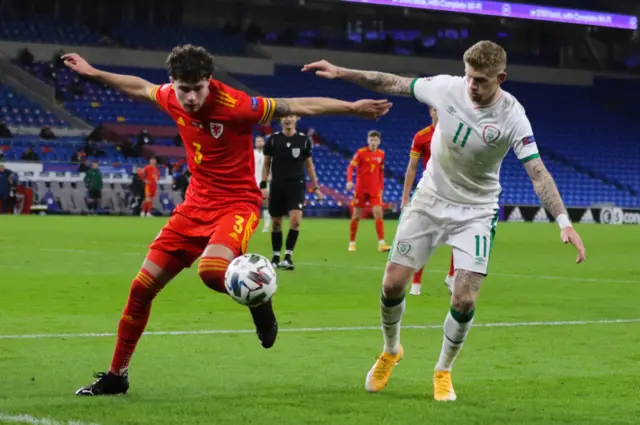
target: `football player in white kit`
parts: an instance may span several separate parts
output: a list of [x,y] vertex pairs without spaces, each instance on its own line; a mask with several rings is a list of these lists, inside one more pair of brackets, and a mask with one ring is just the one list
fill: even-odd
[[[256,183],[260,185],[262,178],[262,172],[264,165],[264,153],[265,139],[261,136],[257,136],[255,139],[254,153],[255,171],[255,175]],[[268,211],[266,203],[266,199],[263,203],[263,218],[264,222],[262,232],[266,233],[270,231],[271,221],[271,217]]]
[[381,302],[381,317],[385,348],[367,375],[365,385],[367,391],[378,392],[386,386],[394,366],[403,358],[403,349],[399,340],[402,315],[405,309],[405,291],[413,273],[424,265],[437,247],[449,244],[453,249],[456,272],[450,310],[445,318],[443,346],[433,374],[434,398],[439,401],[454,401],[456,396],[451,379],[451,369],[472,324],[478,291],[486,275],[497,222],[498,201],[501,190],[499,175],[501,163],[511,148],[528,172],[541,203],[555,218],[561,230],[561,242],[573,244],[578,251],[577,264],[585,260],[585,250],[579,234],[573,229],[554,181],[540,158],[530,123],[521,104],[510,94],[500,88],[506,77],[506,53],[502,47],[490,41],[480,41],[464,53],[465,77],[442,75],[429,78],[408,78],[386,73],[345,69],[323,61],[306,65],[302,71],[315,71],[318,76],[330,79],[342,79],[381,93],[412,96],[421,102],[435,107],[439,112],[439,122],[432,140],[432,156],[412,200],[403,210],[383,280]]

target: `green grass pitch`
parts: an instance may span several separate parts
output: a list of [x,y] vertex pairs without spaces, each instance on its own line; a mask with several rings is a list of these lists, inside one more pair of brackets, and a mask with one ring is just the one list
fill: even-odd
[[[199,280],[194,267],[180,275],[156,299],[147,331],[154,333],[143,337],[131,365],[129,395],[109,398],[77,398],[73,391],[92,381],[92,373],[106,370],[112,356],[116,328],[129,288],[150,243],[166,220],[137,218],[0,216],[0,424],[18,415],[64,423],[75,420],[82,424],[240,424],[283,425],[320,424],[343,425],[412,424],[637,424],[640,413],[637,397],[640,386],[640,266],[638,255],[640,226],[577,225],[587,247],[588,262],[576,266],[574,249],[560,243],[557,225],[499,223],[489,276],[480,293],[475,324],[486,325],[473,328],[452,373],[458,401],[443,405],[432,400],[432,371],[441,347],[441,328],[450,300],[443,283],[449,252],[445,247],[432,259],[420,297],[409,297],[404,325],[416,325],[401,332],[405,355],[384,391],[373,395],[364,391],[364,377],[383,347],[379,323],[379,292],[386,255],[377,252],[373,221],[361,222],[357,253],[347,253],[348,222],[343,220],[305,220],[294,257],[298,267],[295,272],[279,272],[279,289],[274,301],[282,331],[273,350],[261,349],[247,311],[228,298],[211,292]],[[270,256],[270,234],[256,233],[249,250]],[[387,240],[392,239],[396,222],[386,221]]]

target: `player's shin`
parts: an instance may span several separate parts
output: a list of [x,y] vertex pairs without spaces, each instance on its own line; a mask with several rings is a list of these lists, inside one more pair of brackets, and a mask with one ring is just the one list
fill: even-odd
[[198,268],[198,273],[201,279],[206,286],[215,291],[222,293],[227,293],[224,284],[224,280],[225,274],[230,262],[228,259],[221,257],[208,257],[206,256],[201,258]]
[[132,283],[128,300],[119,324],[116,348],[110,369],[111,374],[122,375],[127,369],[136,346],[145,329],[150,313],[152,302],[164,285],[157,282],[146,269],[141,269],[135,278]]
[[290,229],[287,236],[286,243],[286,254],[287,256],[291,256],[295,247],[299,234],[299,230]]
[[452,306],[446,317],[444,324],[444,332],[443,343],[439,359],[435,367],[435,371],[450,371],[465,341],[473,321],[475,310],[473,309],[464,312],[458,311],[462,309]]
[[386,270],[383,284],[380,307],[381,309],[381,320],[384,339],[384,352],[396,355],[400,349],[400,331],[402,318],[406,305],[404,293],[406,284],[409,278],[409,273],[413,271],[405,266],[389,263]]
[[385,243],[384,238],[384,222],[382,218],[377,218],[375,221],[376,232],[377,234],[379,243],[383,244]]
[[359,218],[352,218],[350,224],[350,243],[355,244],[356,240],[359,222]]
[[411,295],[420,295],[421,291],[422,279],[424,268],[424,267],[414,273],[413,275],[412,284],[410,292]]
[[274,258],[276,257],[279,259],[281,252],[283,241],[283,237],[281,229],[276,229],[276,228],[275,224],[271,234],[271,238],[273,254]]

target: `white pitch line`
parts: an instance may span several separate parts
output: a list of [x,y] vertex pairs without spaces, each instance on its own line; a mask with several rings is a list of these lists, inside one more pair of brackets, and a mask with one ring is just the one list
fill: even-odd
[[[474,323],[472,327],[489,328],[563,326],[591,325],[608,324],[640,323],[640,318],[632,319],[609,319],[578,321],[550,321],[516,322]],[[78,333],[56,334],[35,334],[13,335],[0,335],[0,339],[41,339],[64,338],[89,338],[114,337],[118,334],[109,332],[110,333]],[[145,336],[173,336],[196,335],[237,334],[255,333],[255,330],[249,329],[221,329],[219,330],[164,331],[153,331],[144,333]],[[380,326],[352,326],[348,327],[317,327],[295,328],[281,328],[279,332],[298,333],[303,333],[370,331],[380,330]],[[442,324],[435,325],[406,325],[401,328],[405,329],[442,329]]]
[[3,413],[0,413],[0,422],[18,423],[22,423],[36,425],[97,425],[97,424],[78,421],[73,420],[71,421],[63,421],[63,422],[47,418],[37,418],[30,415],[25,414],[15,415]]

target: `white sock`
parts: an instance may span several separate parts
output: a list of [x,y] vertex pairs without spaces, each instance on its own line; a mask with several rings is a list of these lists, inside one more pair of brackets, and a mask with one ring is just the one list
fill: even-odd
[[419,283],[412,283],[411,292],[412,293],[420,293],[421,289],[421,284]]
[[384,245],[385,243],[385,241],[383,240],[379,240],[379,245]]
[[271,217],[267,209],[265,209],[263,210],[264,228],[268,228],[270,225],[271,221]]
[[443,370],[450,371],[463,345],[469,330],[473,321],[473,317],[468,321],[464,323],[461,323],[455,320],[450,311],[449,310],[444,323],[444,333],[443,344],[438,362],[437,363],[435,369],[439,371]]
[[[401,321],[406,305],[405,300],[403,295],[402,299],[396,300],[381,300],[381,319],[384,338],[384,352],[391,354],[397,354],[399,350]],[[385,301],[388,304],[396,304],[389,306],[385,305]]]

